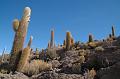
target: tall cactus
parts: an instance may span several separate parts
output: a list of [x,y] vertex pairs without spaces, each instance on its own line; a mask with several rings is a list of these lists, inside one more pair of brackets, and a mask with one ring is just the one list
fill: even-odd
[[112,36],[115,37],[115,33],[114,24],[112,27]]
[[19,62],[17,66],[17,71],[22,72],[24,72],[24,70],[29,61],[30,57],[29,59],[31,51],[31,50],[30,46],[31,48],[31,42],[32,44],[33,37],[31,35],[29,42],[28,41],[28,46],[27,47],[23,49],[22,54],[21,54]]
[[67,51],[70,50],[71,44],[71,33],[70,32],[66,32],[66,49]]
[[50,47],[53,48],[54,46],[54,30],[52,28],[51,32],[51,36]]
[[29,7],[26,7],[24,10],[24,11],[21,21],[15,20],[14,19],[13,26],[15,33],[15,35],[13,45],[11,52],[10,63],[11,66],[13,71],[15,71],[15,69],[18,63],[20,56],[20,55],[22,51],[25,38],[27,33],[28,25],[30,20],[31,10]]
[[89,42],[93,42],[93,38],[92,34],[89,34]]

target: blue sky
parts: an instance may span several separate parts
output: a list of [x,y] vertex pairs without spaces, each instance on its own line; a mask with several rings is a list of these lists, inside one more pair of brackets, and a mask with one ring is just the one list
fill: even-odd
[[28,42],[30,36],[32,35],[34,38],[32,45],[32,48],[39,48],[39,49],[48,47],[47,46],[47,44],[50,38],[50,29],[53,28],[55,29],[55,43],[58,44],[58,43],[62,44],[62,43],[65,38],[66,31],[70,31],[75,40],[77,41],[79,40],[83,42],[86,42],[88,38],[88,34],[91,33],[93,34],[95,39],[102,39],[108,36],[108,35],[111,31],[111,27],[114,23],[116,30],[116,34],[117,36],[120,35],[120,0],[0,0],[0,51],[1,53],[5,46],[6,47],[8,52],[12,51],[11,50],[14,38],[14,32],[12,28],[12,22],[14,18],[18,18],[20,21],[21,15],[22,17],[24,7],[29,6],[32,10],[31,20],[29,26],[27,35],[24,47],[25,47]]

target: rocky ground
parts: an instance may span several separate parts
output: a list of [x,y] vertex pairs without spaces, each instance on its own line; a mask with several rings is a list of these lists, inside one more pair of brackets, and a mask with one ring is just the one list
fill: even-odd
[[[0,79],[120,79],[120,37],[118,37],[114,42],[113,40],[112,44],[109,44],[105,42],[101,45],[104,50],[99,50],[94,48],[86,47],[88,49],[84,49],[84,53],[82,54],[85,54],[81,61],[81,57],[82,57],[80,52],[83,52],[82,49],[76,50],[64,51],[62,48],[56,50],[60,51],[58,53],[60,57],[55,59],[50,60],[49,63],[51,63],[53,68],[52,70],[44,71],[36,75],[28,76],[24,74],[19,72],[15,72],[13,75],[12,73],[6,74],[0,74]],[[90,76],[92,76],[90,72],[90,69],[91,71],[93,67],[96,73],[94,77],[94,78]],[[81,47],[82,48],[84,48],[82,44]],[[84,58],[85,56],[85,60]]]

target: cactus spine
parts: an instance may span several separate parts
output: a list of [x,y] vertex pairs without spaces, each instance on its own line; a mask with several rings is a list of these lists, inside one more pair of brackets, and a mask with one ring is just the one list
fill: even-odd
[[93,37],[90,33],[89,38],[89,42],[93,42]]
[[33,39],[33,37],[31,35],[29,42],[28,41],[28,46],[27,47],[23,49],[19,62],[17,66],[17,71],[22,72],[24,72],[25,68],[28,63],[30,58],[28,57],[30,57],[31,49],[30,47]]
[[115,37],[115,30],[113,25],[112,28],[112,36]]
[[22,51],[25,38],[27,33],[28,26],[30,19],[29,21],[31,13],[31,9],[28,7],[27,6],[24,10],[24,13],[22,18],[20,22],[18,24],[18,20],[14,20],[13,25],[15,31],[15,35],[13,45],[11,52],[10,63],[11,66],[13,71],[15,71],[15,69],[18,63],[20,56],[20,55]]
[[50,47],[53,48],[54,46],[54,30],[52,28],[51,32],[51,36]]
[[66,32],[66,49],[67,51],[70,50],[71,44],[71,33],[70,32]]

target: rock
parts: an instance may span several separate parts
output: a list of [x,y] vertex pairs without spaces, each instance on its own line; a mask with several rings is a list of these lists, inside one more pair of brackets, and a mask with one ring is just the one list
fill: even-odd
[[11,75],[13,74],[0,74],[0,79],[29,79],[29,77],[28,77],[22,73],[16,72],[14,73],[16,74]]
[[32,79],[83,79],[83,76],[79,74],[69,74],[61,73],[57,73],[53,71],[47,71],[49,72],[44,72],[35,76],[32,76]]
[[120,62],[118,63],[117,63],[110,67],[100,69],[97,73],[97,78],[95,79],[99,78],[100,79],[120,79]]
[[57,60],[53,60],[51,61],[52,67],[53,68],[58,68],[60,66],[60,62]]

